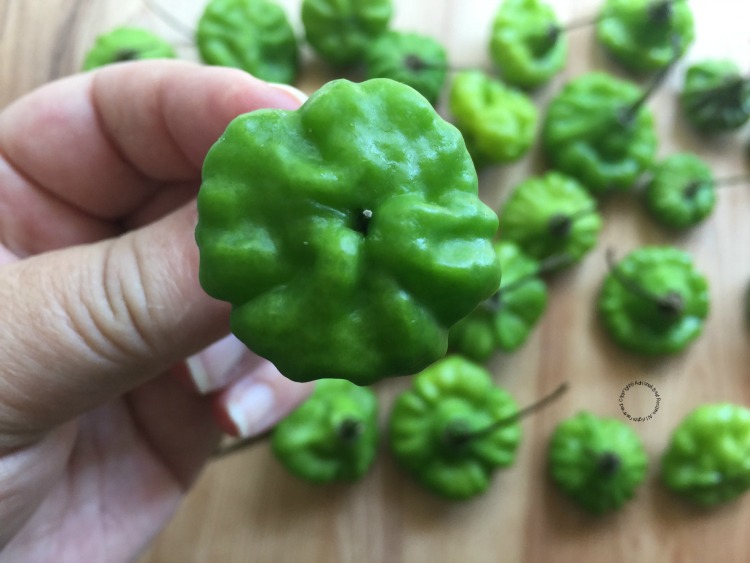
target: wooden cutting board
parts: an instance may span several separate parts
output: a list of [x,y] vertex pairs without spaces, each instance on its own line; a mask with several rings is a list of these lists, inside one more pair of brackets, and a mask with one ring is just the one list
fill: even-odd
[[[552,279],[550,304],[541,324],[524,347],[512,355],[496,355],[490,365],[497,383],[506,387],[521,404],[528,404],[567,380],[571,390],[555,404],[523,422],[524,437],[515,466],[498,473],[488,494],[464,503],[444,502],[425,492],[400,471],[384,447],[373,470],[361,482],[351,485],[311,486],[290,476],[273,458],[266,443],[209,465],[175,518],[157,538],[139,563],[231,562],[521,562],[743,561],[750,557],[750,496],[709,512],[692,508],[664,491],[657,479],[658,460],[672,429],[685,414],[700,403],[729,400],[750,405],[750,336],[743,314],[745,290],[750,277],[750,183],[721,190],[715,213],[701,226],[682,236],[666,232],[649,218],[635,195],[616,196],[604,204],[605,224],[598,247],[576,268]],[[605,249],[611,246],[621,255],[643,244],[673,244],[690,252],[711,283],[712,310],[703,336],[684,354],[669,360],[646,360],[623,353],[606,338],[595,314],[595,297],[606,270]],[[137,0],[0,0],[0,107],[41,83],[76,71],[94,36],[122,23],[144,25],[174,40],[184,58],[197,59],[187,31],[166,23]],[[545,471],[546,444],[555,423],[583,409],[618,418],[631,425],[645,442],[651,461],[648,481],[622,512],[594,518],[576,509],[554,489]],[[500,0],[396,0],[395,28],[426,33],[444,42],[453,66],[490,68],[487,46],[490,25]],[[679,150],[695,151],[711,163],[718,178],[748,172],[744,154],[750,130],[711,141],[696,137],[676,112],[676,98],[685,65],[681,64],[649,104],[657,116],[662,157]],[[750,4],[745,0],[691,0],[697,23],[697,39],[685,60],[725,56],[735,59],[746,72],[750,66]],[[570,53],[566,71],[534,96],[541,108],[567,79],[595,69],[621,74],[604,56],[590,28],[570,33]],[[481,198],[496,209],[516,183],[543,167],[538,149],[520,163],[480,173]],[[636,380],[649,382],[662,398],[658,412],[647,422],[628,421],[620,411],[618,399],[625,385]],[[194,27],[204,4],[198,0],[159,0],[162,8],[189,29]],[[596,14],[598,0],[550,0],[563,22]],[[299,86],[308,93],[335,76],[308,53]],[[654,395],[642,386],[628,391],[628,405],[633,417],[653,411]],[[394,394],[410,385],[408,377],[377,384],[385,418]],[[281,1],[298,29],[300,0]]]

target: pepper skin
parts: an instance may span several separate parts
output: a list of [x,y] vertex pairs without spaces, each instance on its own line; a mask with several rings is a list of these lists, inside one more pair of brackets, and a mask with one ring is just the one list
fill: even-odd
[[449,348],[454,351],[476,362],[482,363],[488,360],[497,349],[508,352],[516,350],[525,342],[541,317],[547,305],[548,293],[545,283],[538,277],[539,263],[525,255],[515,243],[504,241],[497,243],[495,247],[503,274],[499,290],[453,327],[449,334]]
[[695,38],[694,21],[691,9],[687,0],[606,0],[597,27],[597,35],[600,42],[617,62],[631,71],[639,73],[655,71],[664,68],[676,58],[684,54]]
[[[506,391],[494,385],[489,373],[484,369],[459,356],[450,356],[437,362],[415,376],[412,387],[396,398],[389,422],[390,446],[399,463],[422,485],[436,494],[452,500],[464,500],[480,494],[488,488],[495,470],[512,464],[521,438],[521,426],[514,416],[519,411],[516,403]],[[508,423],[486,431],[493,423],[507,419]]]
[[170,43],[148,30],[130,27],[120,27],[98,37],[92,47],[85,56],[82,69],[86,71],[113,63],[145,59],[166,59],[176,58],[176,54]]
[[660,355],[673,354],[682,350],[700,335],[709,309],[708,281],[694,267],[690,255],[674,247],[640,247],[620,261],[606,277],[599,298],[599,310],[608,333],[618,344],[631,351],[645,355]]
[[297,111],[261,110],[237,117],[206,156],[198,202],[199,220],[195,235],[200,249],[200,282],[208,295],[232,303],[231,325],[233,333],[256,353],[272,361],[285,376],[298,381],[341,377],[363,385],[388,376],[413,374],[445,355],[449,328],[498,289],[500,273],[492,242],[498,227],[497,215],[479,200],[477,175],[459,132],[440,117],[426,99],[410,87],[388,79],[376,79],[357,84],[341,79],[326,84]]
[[495,163],[508,163],[520,159],[530,148],[534,140],[538,116],[536,107],[528,96],[511,88],[479,71],[462,71],[455,76],[451,88],[449,104],[457,126],[462,133],[477,167]]
[[596,208],[596,202],[576,180],[556,172],[549,172],[543,176],[528,178],[516,187],[504,204],[500,212],[500,231],[504,240],[514,242],[528,255],[538,261],[557,256],[564,256],[569,260],[568,264],[578,261],[595,246],[602,223],[601,217]]
[[629,190],[638,178],[653,162],[657,146],[657,136],[652,112],[646,107],[633,108],[642,95],[637,85],[597,72],[582,75],[568,83],[549,105],[543,128],[542,140],[544,150],[551,167],[577,179],[594,195],[611,190]]
[[371,389],[358,386],[346,380],[334,379],[324,379],[316,382],[314,391],[310,397],[275,427],[272,437],[272,451],[280,462],[293,474],[307,481],[318,483],[337,481],[351,481],[360,479],[372,465],[376,456],[378,441],[377,398]]
[[307,41],[317,54],[324,60],[336,67],[348,66],[364,61],[366,51],[374,40],[387,30],[393,11],[391,0],[302,0],[301,15]]
[[645,191],[645,201],[648,209],[658,222],[670,228],[683,229],[694,226],[704,220],[712,211],[716,202],[716,191],[714,178],[711,170],[705,162],[695,155],[688,153],[677,153],[668,157],[654,167]]
[[433,38],[421,34],[391,31],[385,33],[373,42],[367,52],[366,62],[367,66],[367,78],[389,78],[411,86],[419,92],[434,105],[437,101],[445,81],[447,66],[447,59],[444,47]]
[[634,496],[635,489],[646,479],[647,456],[640,438],[627,423],[611,418],[601,418],[583,411],[557,425],[552,435],[548,450],[548,467],[553,480],[560,490],[576,503],[590,512],[598,514],[619,509]]
[[683,114],[696,130],[703,133],[711,134],[734,131],[743,126],[750,118],[750,80],[742,76],[738,67],[734,62],[727,60],[705,60],[692,65],[687,69],[683,89],[680,95],[680,101]]
[[494,21],[490,41],[490,55],[505,82],[524,89],[532,89],[540,86],[549,81],[565,64],[568,50],[566,37],[561,33],[561,29],[554,11],[549,4],[540,0],[504,0],[501,4]]
[[730,501],[747,492],[750,487],[750,410],[744,406],[728,403],[702,405],[688,414],[675,430],[661,461],[661,479],[668,488],[687,500],[698,505],[711,506]]
[[271,82],[293,84],[298,72],[298,47],[294,31],[282,7],[270,0],[211,0],[207,5],[199,21],[196,33],[196,41],[201,58],[206,64],[239,68],[263,80]]

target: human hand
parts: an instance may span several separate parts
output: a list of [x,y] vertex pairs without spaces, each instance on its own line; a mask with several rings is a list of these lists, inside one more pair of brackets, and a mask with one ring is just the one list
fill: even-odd
[[121,561],[133,558],[166,522],[220,438],[217,421],[234,434],[251,435],[271,426],[309,393],[310,386],[287,381],[268,363],[251,354],[231,336],[196,354],[228,333],[229,306],[207,297],[197,282],[198,254],[193,233],[196,221],[195,198],[204,154],[235,115],[263,107],[297,108],[301,100],[292,93],[261,82],[239,71],[170,61],[126,63],[58,81],[25,96],[0,113],[0,493],[0,561]]

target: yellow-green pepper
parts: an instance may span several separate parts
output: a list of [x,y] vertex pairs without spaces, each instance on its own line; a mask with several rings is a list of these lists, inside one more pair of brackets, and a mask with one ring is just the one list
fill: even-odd
[[388,376],[416,373],[445,354],[450,327],[498,289],[500,273],[492,242],[498,227],[497,215],[479,200],[477,175],[458,129],[441,119],[429,102],[412,88],[388,79],[376,79],[357,84],[344,80],[332,81],[313,94],[298,111],[262,110],[236,117],[206,156],[198,202],[199,219],[195,234],[200,250],[200,281],[207,294],[232,303],[231,324],[233,333],[256,353],[271,360],[284,375],[297,381],[342,377],[363,385]]

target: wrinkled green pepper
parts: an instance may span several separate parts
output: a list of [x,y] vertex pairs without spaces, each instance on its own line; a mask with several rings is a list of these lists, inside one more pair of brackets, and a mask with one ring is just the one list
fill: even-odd
[[208,153],[203,166],[203,181],[198,197],[196,238],[200,251],[200,281],[207,294],[232,303],[231,329],[254,352],[272,361],[285,376],[298,381],[341,377],[365,385],[387,376],[416,373],[445,354],[449,328],[497,290],[500,273],[492,242],[498,227],[497,215],[479,200],[477,175],[459,132],[440,117],[426,99],[410,87],[388,79],[376,79],[357,84],[344,80],[331,81],[311,96],[298,111],[261,110],[237,117]]
[[631,427],[621,421],[611,418],[598,417],[585,410],[557,424],[548,447],[548,466],[553,480],[560,490],[579,505],[590,512],[597,514],[618,509],[634,496],[635,489],[646,479],[647,456],[641,440]]
[[710,214],[716,204],[716,190],[714,178],[710,168],[702,159],[690,153],[675,153],[655,165],[645,191],[645,202],[652,215],[661,223],[671,228],[682,229],[696,225]]
[[389,78],[411,86],[419,92],[434,105],[437,101],[445,81],[447,69],[447,57],[444,47],[435,39],[421,34],[390,31],[385,33],[373,42],[367,51],[366,63],[367,67],[367,78]]
[[750,410],[744,406],[728,403],[701,405],[687,415],[674,431],[661,461],[661,475],[663,483],[670,489],[684,498],[698,505],[709,506],[731,501],[750,490]]
[[629,70],[636,72],[648,72],[662,69],[671,63],[673,59],[684,54],[695,38],[694,21],[691,9],[687,0],[606,0],[597,27],[597,37],[612,57]]
[[537,122],[537,109],[529,97],[523,93],[515,90],[479,71],[462,71],[455,76],[451,87],[449,105],[457,126],[465,138],[467,147],[472,156],[477,167],[495,163],[508,163],[519,159],[529,150],[534,140]]
[[480,494],[488,488],[495,470],[512,464],[521,438],[521,427],[515,416],[519,410],[513,398],[504,390],[494,385],[488,371],[459,356],[449,356],[437,362],[415,376],[412,387],[396,398],[389,421],[390,445],[397,460],[421,484],[438,495],[454,500],[463,500]]
[[282,7],[270,0],[211,0],[207,5],[199,21],[196,33],[196,40],[201,59],[208,64],[239,68],[263,80],[272,82],[292,84],[296,78],[298,70],[298,47],[294,31]]
[[549,81],[565,64],[567,53],[567,41],[563,34],[554,11],[548,3],[541,0],[503,0],[494,19],[489,46],[491,58],[500,71],[503,80],[512,85],[527,89],[535,88]]
[[274,428],[271,442],[272,450],[279,461],[292,473],[305,480],[318,483],[337,481],[350,481],[360,479],[373,464],[377,450],[378,442],[377,398],[371,389],[358,386],[346,380],[334,379],[323,379],[316,382],[312,395]]
[[708,281],[695,269],[690,255],[676,248],[654,246],[637,249],[611,268],[604,282],[599,298],[599,308],[604,324],[612,338],[619,344],[630,351],[646,355],[665,355],[679,352],[700,335],[709,309]]
[[171,44],[149,30],[131,27],[119,27],[107,33],[98,36],[94,44],[86,54],[82,67],[84,71],[119,62],[147,59],[171,59],[177,56]]
[[449,349],[476,362],[486,362],[497,349],[509,352],[517,349],[525,342],[542,315],[547,305],[548,293],[546,285],[539,277],[539,263],[525,255],[515,243],[502,241],[495,246],[499,259],[502,276],[499,290],[453,327],[449,333]]
[[680,95],[681,108],[688,121],[699,131],[705,133],[717,133],[733,131],[743,126],[750,118],[750,80],[742,76],[738,66],[730,60],[705,60],[688,66],[685,76],[683,89]]
[[341,67],[363,62],[368,48],[375,39],[387,30],[393,11],[391,0],[302,0],[301,15],[307,41],[319,56],[333,66]]
[[565,256],[569,264],[579,260],[595,246],[603,222],[596,208],[596,202],[576,180],[556,172],[549,172],[543,176],[528,178],[515,188],[500,210],[500,232],[503,240],[514,242],[527,254],[534,259],[543,260],[556,256]]
[[653,114],[650,110],[638,103],[642,98],[641,91],[636,85],[602,73],[589,73],[570,81],[551,102],[544,122],[542,140],[546,156],[552,167],[579,180],[592,193],[601,193],[610,190],[626,190],[632,187],[640,175],[652,164],[657,149],[657,139]]

